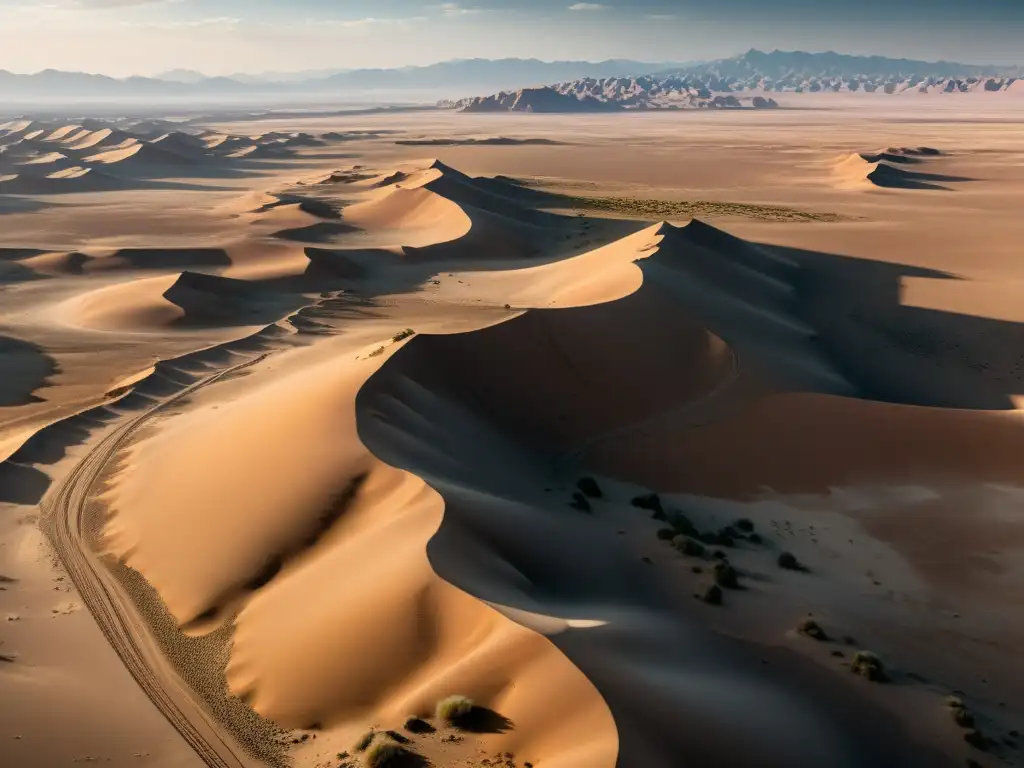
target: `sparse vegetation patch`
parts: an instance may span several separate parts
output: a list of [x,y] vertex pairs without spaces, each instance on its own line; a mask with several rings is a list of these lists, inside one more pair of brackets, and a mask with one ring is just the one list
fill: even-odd
[[551,208],[579,208],[594,211],[603,211],[631,218],[652,219],[668,219],[722,217],[740,217],[768,221],[791,222],[835,222],[845,220],[841,214],[807,211],[781,206],[699,200],[671,200],[619,197],[597,197],[566,195],[558,195]]

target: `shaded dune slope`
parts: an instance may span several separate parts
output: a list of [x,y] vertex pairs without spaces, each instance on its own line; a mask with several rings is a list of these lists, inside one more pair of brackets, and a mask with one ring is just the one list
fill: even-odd
[[[861,401],[865,384],[850,377],[842,335],[806,297],[817,276],[798,255],[744,241],[696,220],[685,227],[657,224],[582,255],[561,259],[570,219],[529,209],[501,180],[483,183],[436,163],[390,177],[359,176],[368,197],[343,209],[341,224],[379,237],[408,237],[401,247],[304,249],[310,272],[360,281],[374,259],[495,265],[551,255],[549,264],[526,264],[527,281],[508,280],[523,307],[568,307],[438,324],[439,333],[391,343],[393,321],[374,319],[374,296],[328,298],[315,319],[330,337],[330,313],[364,313],[363,330],[290,352],[289,364],[251,371],[253,384],[222,404],[200,403],[127,452],[107,498],[113,511],[105,530],[108,549],[153,584],[176,622],[196,634],[235,616],[227,678],[230,690],[285,727],[318,728],[350,740],[372,722],[390,725],[451,693],[466,693],[514,722],[501,747],[554,768],[678,765],[681,754],[701,766],[945,766],[944,757],[915,742],[865,696],[787,651],[725,638],[708,628],[697,605],[680,606],[633,552],[545,487],[563,486],[581,467],[652,488],[743,497],[768,482],[801,490],[854,479],[889,460],[893,478],[908,467],[870,442],[872,430],[906,448],[912,432],[937,438],[909,461],[924,472],[953,470],[957,458],[948,438],[969,421],[993,451],[1016,455],[1018,439],[998,416]],[[153,278],[159,296],[182,312],[159,326],[207,311],[210,295],[229,315],[233,301],[249,312],[254,292],[231,279],[187,273]],[[263,212],[282,225],[310,215],[292,202]],[[829,427],[852,429],[851,453],[823,445]],[[581,276],[601,283],[578,287]]]
[[928,160],[940,156],[941,151],[928,147],[914,148],[901,148],[891,147],[875,153],[856,153],[845,156],[836,161],[833,167],[833,175],[841,186],[858,188],[886,188],[912,190],[948,190],[946,183],[972,181],[965,177],[910,169]]

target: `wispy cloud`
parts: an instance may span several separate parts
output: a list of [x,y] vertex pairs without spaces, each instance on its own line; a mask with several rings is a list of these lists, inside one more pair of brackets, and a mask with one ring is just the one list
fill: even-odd
[[607,6],[599,3],[583,2],[578,2],[568,6],[568,10],[573,11],[597,11],[605,9]]
[[483,9],[474,7],[465,7],[453,2],[447,2],[436,5],[428,6],[428,7],[436,9],[440,11],[442,15],[451,17],[456,16],[475,15],[483,12]]

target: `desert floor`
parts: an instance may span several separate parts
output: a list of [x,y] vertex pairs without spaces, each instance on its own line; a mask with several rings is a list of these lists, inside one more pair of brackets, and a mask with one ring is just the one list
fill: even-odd
[[[1024,720],[1024,420],[1024,101],[978,97],[804,99],[777,111],[488,116],[434,112],[99,123],[13,121],[0,126],[0,518],[0,762],[14,766],[361,766],[357,742],[399,743],[435,766],[1022,766],[1019,731]],[[454,694],[476,702],[468,718],[442,723],[434,704]],[[429,722],[421,734],[403,728],[413,714]]]

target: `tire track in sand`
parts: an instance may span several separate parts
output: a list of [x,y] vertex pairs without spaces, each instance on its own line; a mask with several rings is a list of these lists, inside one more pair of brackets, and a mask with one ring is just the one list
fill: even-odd
[[199,699],[182,680],[162,654],[145,621],[120,583],[90,548],[86,532],[86,508],[109,463],[142,426],[162,410],[227,376],[261,362],[269,353],[217,372],[191,385],[140,414],[129,419],[101,439],[40,504],[44,529],[73,582],[104,635],[133,677],[161,712],[210,768],[246,768],[254,764],[238,744],[226,734]]

